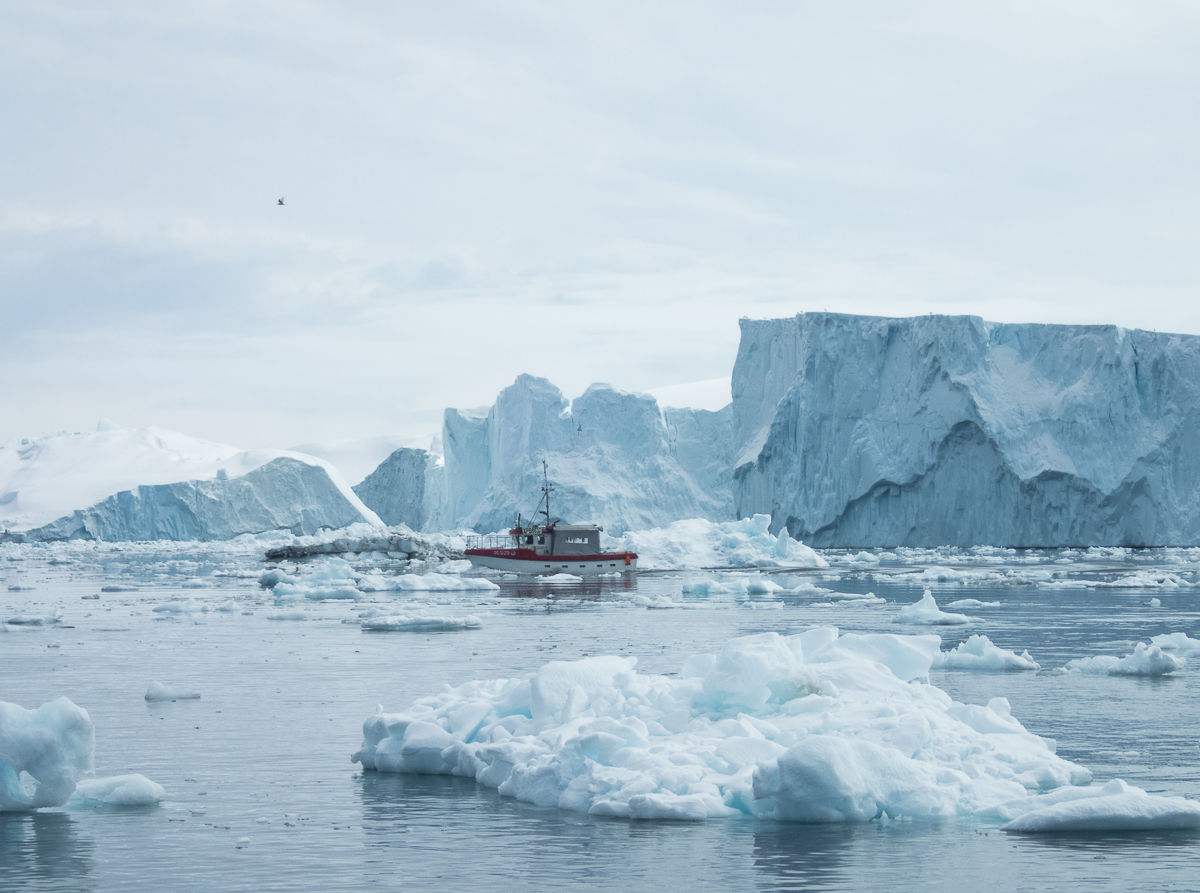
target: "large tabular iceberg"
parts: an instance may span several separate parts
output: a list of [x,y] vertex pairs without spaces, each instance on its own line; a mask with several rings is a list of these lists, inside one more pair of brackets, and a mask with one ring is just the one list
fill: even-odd
[[[1055,755],[1053,742],[1029,733],[1012,715],[1003,697],[980,706],[958,703],[924,680],[941,645],[938,636],[858,635],[820,627],[791,637],[768,633],[730,640],[719,654],[689,657],[680,676],[638,674],[635,658],[608,656],[548,664],[524,677],[471,682],[418,701],[399,714],[378,713],[363,722],[364,742],[352,759],[379,771],[467,776],[520,800],[598,815],[692,820],[740,815],[806,822],[868,821],[879,817],[1021,819],[1015,830],[1048,830],[1104,815],[1107,827],[1199,827],[1200,803],[1151,796],[1124,785],[1088,789],[1088,771]],[[1068,801],[1104,795],[1086,808],[1061,806]]]
[[987,544],[1014,546],[1122,545],[1127,547],[1200,544],[1200,343],[1200,337],[1096,326],[1015,325],[986,322],[976,317],[933,316],[897,319],[808,312],[786,320],[742,321],[742,337],[733,377],[734,498],[738,516],[767,512],[793,535],[816,547]]

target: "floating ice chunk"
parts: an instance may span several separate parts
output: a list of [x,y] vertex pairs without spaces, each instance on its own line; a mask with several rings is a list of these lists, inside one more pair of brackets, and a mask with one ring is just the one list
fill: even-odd
[[1200,802],[1179,797],[1153,796],[1118,779],[1101,786],[1067,789],[1004,805],[1001,811],[1018,816],[1003,827],[1004,831],[1031,833],[1039,832],[1130,831],[1191,829],[1200,828]]
[[183,689],[169,687],[160,682],[154,681],[149,686],[143,700],[150,701],[159,701],[201,699],[201,694]]
[[554,584],[582,582],[583,577],[566,573],[559,573],[551,575],[541,576],[536,578],[535,582],[542,584]]
[[305,621],[317,618],[307,612],[300,610],[292,610],[290,611],[278,611],[266,614],[266,619],[274,621]]
[[56,608],[52,614],[48,615],[15,615],[6,619],[5,623],[15,626],[40,626],[53,625],[59,623],[63,616],[63,612],[61,608]]
[[360,577],[349,563],[342,559],[333,557],[318,560],[312,564],[310,572],[300,577],[287,580],[279,579],[273,588],[276,599],[281,602],[303,598],[311,600],[344,599],[353,599],[360,598],[361,594],[357,588]]
[[371,578],[371,583],[378,590],[407,591],[494,591],[500,588],[496,583],[481,577],[463,577],[452,574],[429,573],[427,574],[402,574],[390,577]]
[[682,593],[698,596],[705,596],[732,592],[731,588],[715,579],[705,579],[685,582],[682,587]]
[[365,618],[361,621],[361,629],[369,631],[397,631],[418,632],[453,631],[482,628],[482,622],[476,615],[454,616],[440,615],[428,613],[418,613],[409,615],[398,615],[376,616]]
[[639,594],[635,594],[629,599],[636,605],[649,609],[684,609],[692,606],[672,600],[669,596],[661,595],[652,597]]
[[465,573],[473,569],[475,566],[470,560],[464,559],[445,561],[438,566],[439,573],[449,574],[458,574]]
[[157,605],[152,608],[152,612],[162,614],[186,614],[207,612],[208,608],[192,599],[188,599],[186,602],[176,601],[170,601]]
[[782,567],[828,567],[828,562],[801,542],[791,539],[785,528],[773,536],[769,531],[771,517],[763,513],[750,518],[731,522],[714,522],[701,519],[681,520],[663,528],[630,532],[614,543],[616,548],[639,553],[639,566],[645,568]]
[[291,576],[279,568],[270,568],[262,573],[258,578],[258,582],[261,587],[272,589],[280,583],[296,584],[300,578]]
[[84,779],[78,782],[74,792],[70,798],[70,805],[74,807],[103,804],[121,806],[142,806],[156,804],[166,797],[166,793],[163,787],[140,774],[129,774],[114,777]]
[[902,607],[897,618],[897,622],[908,624],[948,625],[960,625],[970,623],[970,618],[961,614],[943,612],[937,607],[936,602],[930,590],[926,590],[921,600],[913,604]]
[[945,605],[950,608],[967,608],[990,607],[1000,606],[1001,602],[984,602],[977,599],[970,598],[953,601]]
[[745,814],[805,821],[865,821],[880,815],[920,817],[968,815],[1027,797],[1028,792],[1090,782],[1087,771],[1054,755],[1052,744],[1024,730],[1001,698],[982,706],[958,704],[929,684],[905,682],[925,675],[941,641],[935,636],[839,636],[836,629],[819,628],[791,637],[770,633],[727,641],[720,654],[689,657],[679,677],[638,674],[632,658],[610,656],[551,663],[524,677],[470,682],[417,701],[400,714],[378,712],[363,723],[364,744],[352,758],[369,770],[466,775],[519,800],[597,815],[690,820]]
[[1063,669],[1068,672],[1076,672],[1093,675],[1159,676],[1175,672],[1186,665],[1183,659],[1165,651],[1157,644],[1138,643],[1133,653],[1123,658],[1107,655],[1101,655],[1069,661]]
[[1177,653],[1183,657],[1200,654],[1200,639],[1194,639],[1181,632],[1153,636],[1151,642],[1165,651]]
[[987,636],[976,634],[948,652],[940,652],[934,658],[932,666],[937,669],[967,670],[980,672],[1026,670],[1040,670],[1040,665],[1031,658],[1027,650],[1022,655],[1000,648],[992,643]]
[[0,701],[0,811],[19,811],[64,805],[75,789],[78,779],[92,768],[94,748],[94,729],[87,712],[63,696],[34,710],[28,710],[15,704]]
[[1192,588],[1196,585],[1176,574],[1158,571],[1140,570],[1122,576],[1114,581],[1100,581],[1093,584],[1098,588]]

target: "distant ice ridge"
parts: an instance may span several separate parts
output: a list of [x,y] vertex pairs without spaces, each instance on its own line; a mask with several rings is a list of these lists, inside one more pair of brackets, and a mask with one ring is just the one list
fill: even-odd
[[815,547],[846,547],[996,544],[1006,546],[1155,546],[1200,544],[1200,392],[1200,337],[1096,326],[1013,325],[986,322],[976,317],[933,316],[899,319],[808,312],[786,320],[741,321],[742,337],[733,377],[734,502],[737,516],[769,512],[774,524]]
[[91,434],[61,434],[29,441],[11,441],[0,447],[0,523],[29,541],[88,539],[109,541],[186,540],[226,540],[241,535],[281,529],[300,535],[362,522],[379,525],[381,520],[365,506],[333,466],[317,458],[284,451],[245,451],[154,428],[127,430],[109,426]]
[[699,517],[722,521],[732,516],[729,407],[716,412],[699,409],[661,409],[652,396],[625,392],[597,383],[569,404],[559,389],[546,379],[523,374],[501,392],[492,408],[477,410],[446,409],[441,436],[443,456],[412,449],[400,449],[355,488],[364,501],[390,523],[404,523],[416,529],[439,530],[470,528],[484,533],[511,527],[520,511],[530,518],[540,496],[543,458],[548,464],[551,483],[556,487],[551,508],[554,515],[573,522],[594,521],[613,534],[667,524],[680,518]]
[[[1072,819],[1053,812],[1067,798],[1137,791],[1077,788],[1091,781],[1088,771],[1055,755],[1053,743],[1025,731],[1002,697],[981,706],[957,703],[939,689],[924,682],[941,643],[937,636],[857,635],[820,627],[792,637],[769,633],[733,639],[717,654],[691,656],[678,676],[639,674],[635,658],[607,656],[547,664],[525,677],[471,682],[419,700],[401,713],[378,712],[363,723],[364,742],[352,759],[378,771],[468,776],[519,800],[597,815],[694,820],[743,814],[802,822],[854,822],[886,817],[1041,816],[1043,829]],[[1155,796],[1149,802],[1158,815],[1200,825],[1200,804]],[[1146,801],[1107,802],[1107,828],[1145,820]]]
[[714,522],[699,518],[677,521],[661,528],[633,531],[618,539],[605,538],[606,548],[637,551],[639,567],[651,568],[768,567],[828,567],[828,563],[813,550],[790,537],[785,530],[775,535],[769,531],[771,519],[764,514],[739,521]]

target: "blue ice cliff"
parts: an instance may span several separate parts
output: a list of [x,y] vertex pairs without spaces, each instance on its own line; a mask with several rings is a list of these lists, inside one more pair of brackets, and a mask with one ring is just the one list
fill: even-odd
[[1078,545],[1160,546],[1200,544],[1200,337],[1098,326],[1000,324],[968,316],[885,318],[809,312],[783,320],[742,321],[740,347],[733,374],[734,501],[738,517],[767,512],[792,535],[815,547],[931,545],[1073,546]]

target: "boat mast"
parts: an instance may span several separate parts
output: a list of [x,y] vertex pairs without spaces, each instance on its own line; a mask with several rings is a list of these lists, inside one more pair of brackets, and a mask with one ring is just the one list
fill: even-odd
[[545,510],[546,520],[546,526],[551,525],[550,502],[550,494],[552,489],[548,481],[548,466],[546,460],[543,459],[544,485],[542,489],[546,506]]

